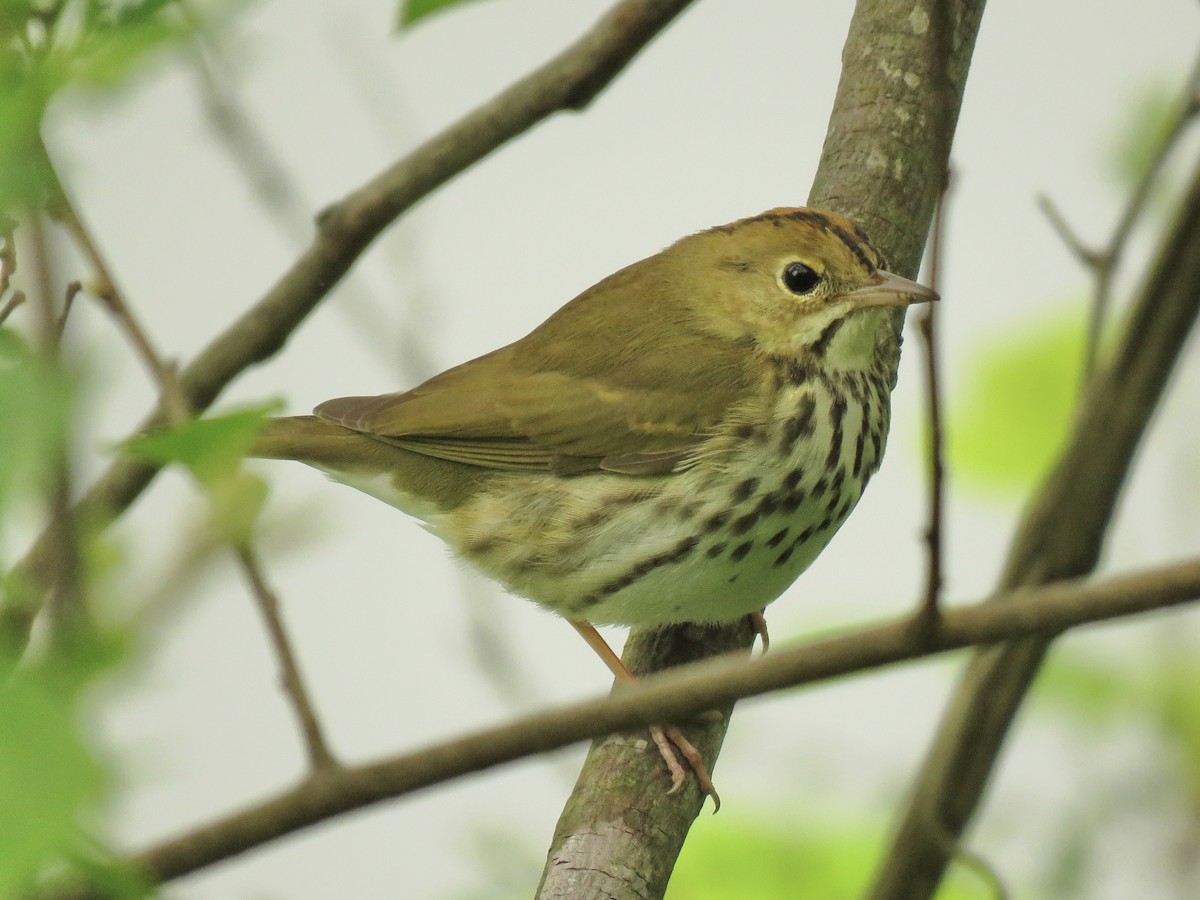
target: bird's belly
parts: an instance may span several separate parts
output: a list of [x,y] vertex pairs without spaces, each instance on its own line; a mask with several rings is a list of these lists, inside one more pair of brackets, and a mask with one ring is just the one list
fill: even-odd
[[440,533],[467,559],[510,589],[568,617],[592,622],[646,626],[686,621],[726,622],[765,607],[785,591],[824,548],[856,504],[882,450],[883,425],[873,427],[858,400],[820,396],[810,408],[800,405],[807,419],[783,419],[775,430],[737,441],[729,450],[682,472],[664,476],[637,477],[597,474],[555,479],[513,475],[507,489],[494,491],[435,523]]

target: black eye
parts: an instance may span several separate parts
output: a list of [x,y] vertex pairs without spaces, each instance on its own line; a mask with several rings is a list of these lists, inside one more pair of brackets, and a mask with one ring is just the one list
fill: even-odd
[[785,266],[782,275],[782,280],[787,289],[798,295],[808,294],[817,286],[821,279],[821,275],[800,261],[793,261]]

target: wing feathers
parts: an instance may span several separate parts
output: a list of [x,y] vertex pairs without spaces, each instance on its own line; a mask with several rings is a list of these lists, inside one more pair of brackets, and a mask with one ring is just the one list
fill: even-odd
[[603,470],[628,474],[663,474],[682,466],[748,388],[748,346],[691,329],[675,309],[654,311],[623,287],[634,273],[624,270],[577,298],[523,340],[444,372],[408,392],[331,400],[316,407],[316,416],[427,456],[495,469],[554,472],[564,474]]

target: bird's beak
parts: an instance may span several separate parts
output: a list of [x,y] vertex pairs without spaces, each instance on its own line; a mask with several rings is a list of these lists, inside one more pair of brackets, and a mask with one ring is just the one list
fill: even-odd
[[884,306],[906,306],[911,304],[939,300],[939,294],[925,286],[883,270],[878,270],[869,284],[846,293],[843,298],[856,308],[864,308]]

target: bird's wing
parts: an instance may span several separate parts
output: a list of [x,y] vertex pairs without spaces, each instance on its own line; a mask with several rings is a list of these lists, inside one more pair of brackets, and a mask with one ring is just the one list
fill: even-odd
[[522,340],[445,372],[410,391],[373,397],[331,399],[315,409],[318,417],[429,456],[495,469],[570,474],[599,470],[636,474],[667,473],[684,465],[746,388],[748,346],[696,331],[687,317],[676,312],[673,321],[655,317],[666,309],[622,309],[624,295],[603,290],[607,282],[600,282]]

